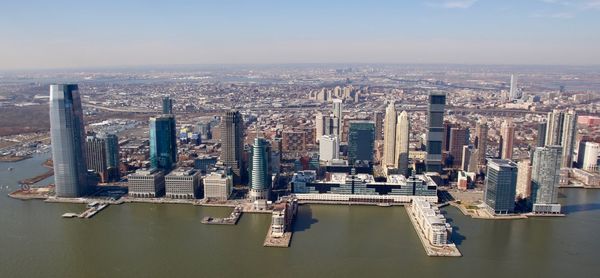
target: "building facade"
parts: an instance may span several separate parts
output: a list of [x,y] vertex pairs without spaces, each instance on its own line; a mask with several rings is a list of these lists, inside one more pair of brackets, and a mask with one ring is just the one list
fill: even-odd
[[161,170],[155,169],[151,169],[147,170],[143,169],[139,169],[135,173],[128,175],[128,196],[136,198],[156,198],[164,196],[165,192],[165,179],[164,175]]
[[487,174],[485,184],[484,201],[491,214],[508,214],[514,212],[515,204],[515,198],[518,168],[515,163],[509,160],[495,159],[488,159]]
[[444,111],[446,100],[446,95],[442,92],[433,92],[429,94],[429,99],[427,115],[427,124],[428,128],[427,135],[427,143],[426,147],[427,151],[427,155],[425,163],[426,167],[426,171],[441,173],[442,171],[442,139],[444,127]]
[[243,145],[243,121],[241,113],[238,111],[228,111],[224,117],[221,124],[222,128],[221,135],[222,146],[221,159],[224,165],[231,168],[233,175],[233,180],[234,184],[240,184],[245,178],[245,170],[242,159]]
[[204,199],[211,199],[222,201],[229,199],[232,193],[233,185],[231,176],[227,176],[224,172],[213,172],[208,175],[203,179],[204,193]]
[[558,204],[558,192],[560,180],[561,163],[562,155],[562,147],[558,146],[536,147],[533,158],[531,172],[531,199],[533,203],[533,213],[560,213],[560,204]]
[[165,181],[166,197],[174,199],[191,199],[202,198],[202,191],[200,174],[197,170],[193,169],[178,168],[174,170],[165,176]]
[[174,116],[166,114],[150,118],[150,160],[152,168],[157,168],[167,173],[175,167],[177,160],[177,146],[176,125]]
[[350,123],[348,137],[348,158],[350,165],[354,164],[357,160],[368,161],[373,162],[374,143],[375,135],[375,124],[370,121],[355,121]]

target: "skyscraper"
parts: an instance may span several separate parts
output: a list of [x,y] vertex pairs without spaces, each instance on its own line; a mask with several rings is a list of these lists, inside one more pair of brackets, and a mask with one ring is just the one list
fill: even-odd
[[222,151],[221,160],[225,166],[231,167],[233,174],[233,179],[234,185],[241,183],[244,178],[244,170],[242,158],[243,144],[243,121],[241,113],[238,111],[231,111],[226,113],[221,123],[222,129],[221,139],[222,141]]
[[320,161],[324,161],[327,162],[331,161],[335,159],[339,159],[339,143],[338,138],[334,135],[323,135],[320,140],[319,147],[319,157]]
[[395,152],[396,146],[396,133],[397,113],[393,101],[389,103],[386,109],[384,124],[384,138],[383,161],[383,166],[393,166],[397,165]]
[[494,159],[488,159],[487,174],[485,184],[484,200],[491,214],[506,214],[514,212],[517,177],[518,168],[516,164],[510,160]]
[[561,140],[562,140],[561,144],[563,148],[562,151],[562,158],[561,167],[572,167],[572,160],[575,143],[575,138],[577,131],[577,113],[573,110],[571,110],[565,113],[563,127],[563,134]]
[[488,129],[487,122],[484,120],[482,120],[477,123],[476,130],[475,146],[477,150],[476,151],[476,161],[479,166],[486,164],[486,161]]
[[545,145],[561,145],[562,141],[563,130],[564,118],[564,112],[556,109],[548,113],[548,117],[547,124],[545,140]]
[[99,137],[105,140],[106,148],[106,157],[107,161],[108,181],[117,181],[120,179],[119,160],[119,148],[118,137],[114,134],[100,134]]
[[337,137],[341,139],[342,137],[343,127],[342,129],[343,121],[343,104],[342,100],[338,99],[334,99],[333,102],[333,134],[337,136]]
[[501,148],[502,152],[501,153],[501,158],[504,159],[512,159],[513,151],[514,134],[515,130],[514,126],[511,119],[507,119],[502,123],[501,128],[502,147]]
[[318,112],[315,118],[316,122],[316,140],[319,141],[322,136],[325,135],[329,135],[333,134],[333,127],[334,123],[333,122],[334,118],[329,115],[324,115],[320,112]]
[[171,113],[150,118],[150,157],[151,167],[163,170],[166,174],[172,170],[177,161],[176,128],[175,117]]
[[462,171],[471,172],[476,172],[478,168],[478,164],[474,154],[476,154],[476,149],[472,146],[474,145],[464,145],[462,151],[462,158],[461,169]]
[[384,117],[383,113],[379,111],[375,111],[374,113],[373,111],[373,121],[375,122],[376,128],[376,140],[382,140],[383,138],[383,125]]
[[510,87],[510,93],[509,91],[510,96],[510,100],[515,100],[519,98],[519,90],[517,86],[517,78],[516,76],[511,74]]
[[250,197],[251,201],[268,199],[271,185],[271,177],[269,171],[268,159],[270,155],[267,151],[267,142],[265,139],[256,137],[252,149],[252,153],[250,189]]
[[560,213],[560,205],[557,201],[558,195],[558,189],[560,177],[561,159],[562,146],[553,145],[555,146],[537,147],[534,153],[531,174],[531,199],[533,202],[533,211],[536,213]]
[[445,101],[446,103],[446,95],[442,92],[433,92],[429,94],[429,101],[427,119],[428,130],[427,137],[427,152],[425,164],[427,172],[435,172],[442,173],[442,139],[444,127],[443,124]]
[[106,143],[104,139],[98,137],[94,134],[89,134],[86,139],[86,164],[88,170],[92,170],[99,175],[101,182],[104,183],[108,181],[108,175]]
[[452,168],[458,168],[462,166],[463,156],[462,157],[463,150],[463,146],[468,145],[469,135],[469,129],[462,127],[452,127],[450,133],[449,154],[452,158]]
[[537,147],[541,147],[545,146],[545,138],[547,127],[547,123],[545,122],[541,122],[538,124],[537,131],[537,141],[536,145]]
[[61,197],[78,197],[87,193],[89,189],[87,179],[85,152],[84,122],[79,91],[77,84],[63,84],[59,85],[51,85],[50,90],[49,107],[53,165],[56,189],[56,196]]
[[162,98],[162,114],[173,114],[172,105],[173,107],[173,101],[170,97],[166,96]]
[[531,192],[531,178],[532,172],[531,160],[527,159],[523,159],[517,163],[518,171],[517,179],[516,194],[517,199],[526,199],[530,198]]
[[396,136],[395,145],[396,143],[395,155],[396,153],[395,163],[395,167],[399,169],[399,173],[408,176],[409,148],[410,122],[406,111],[402,111],[397,117]]
[[348,143],[348,159],[350,164],[354,164],[358,160],[370,161],[371,163],[373,160],[374,141],[375,135],[375,123],[368,121],[352,121],[349,126]]

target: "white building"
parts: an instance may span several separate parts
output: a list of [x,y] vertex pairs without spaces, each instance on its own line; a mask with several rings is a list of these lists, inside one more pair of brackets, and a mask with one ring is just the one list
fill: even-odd
[[201,181],[199,172],[193,169],[178,168],[165,176],[166,198],[183,199],[193,199],[200,195],[199,189]]
[[579,168],[585,171],[594,172],[598,170],[598,156],[600,153],[600,144],[595,142],[587,142],[583,141],[579,143],[578,156],[578,164]]
[[429,202],[424,199],[414,199],[412,205],[412,209],[419,227],[431,244],[438,246],[444,246],[448,244],[448,239],[452,231],[452,228],[446,220],[437,207],[433,207]]
[[322,135],[319,141],[319,161],[329,162],[335,159],[339,159],[339,141],[337,136],[333,135]]
[[160,170],[155,169],[145,170],[141,169],[128,176],[128,193],[130,197],[141,198],[153,198],[160,197],[164,194],[165,190],[165,178],[163,174]]
[[232,185],[232,181],[231,177],[226,175],[222,172],[214,172],[209,175],[203,178],[204,190],[204,198],[208,199],[223,200],[227,200],[231,194],[233,189]]

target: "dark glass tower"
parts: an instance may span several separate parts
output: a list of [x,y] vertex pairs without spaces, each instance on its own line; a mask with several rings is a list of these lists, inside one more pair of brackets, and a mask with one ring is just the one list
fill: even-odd
[[426,171],[431,172],[435,172],[442,173],[442,144],[444,133],[444,111],[446,99],[445,93],[441,92],[432,92],[429,96],[429,101],[427,119],[428,128],[427,137],[427,143],[426,148],[427,152],[426,159]]
[[173,101],[170,97],[166,96],[162,98],[162,113],[165,114],[173,114],[173,109],[172,111],[173,105]]
[[87,171],[85,155],[85,140],[83,115],[78,87],[76,84],[62,84],[60,85],[51,85],[50,89],[49,108],[51,141],[52,145],[52,154],[55,180],[56,190],[56,196],[61,197],[79,197],[85,194],[89,191],[87,180]]
[[150,118],[150,156],[151,166],[154,168],[160,169],[167,173],[175,166],[177,159],[176,132],[176,125],[174,115],[162,115],[160,116]]
[[350,165],[354,164],[358,160],[373,162],[373,155],[375,135],[375,123],[370,121],[355,121],[350,123],[349,127],[348,138],[348,158]]
[[234,180],[234,184],[239,184],[244,180],[243,163],[242,159],[243,145],[243,121],[241,113],[238,111],[227,112],[221,123],[222,129],[221,139],[222,141],[222,150],[221,159],[224,165],[230,167],[233,173]]
[[496,159],[488,159],[487,172],[485,186],[484,200],[491,213],[496,214],[506,214],[514,212],[515,202],[516,188],[518,168],[516,164],[510,160]]

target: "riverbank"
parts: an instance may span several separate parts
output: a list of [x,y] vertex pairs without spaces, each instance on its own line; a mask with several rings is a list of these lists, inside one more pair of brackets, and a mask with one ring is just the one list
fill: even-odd
[[0,156],[0,162],[17,162],[25,160],[30,158],[33,157],[28,155],[26,156],[18,156],[9,155],[5,156]]

